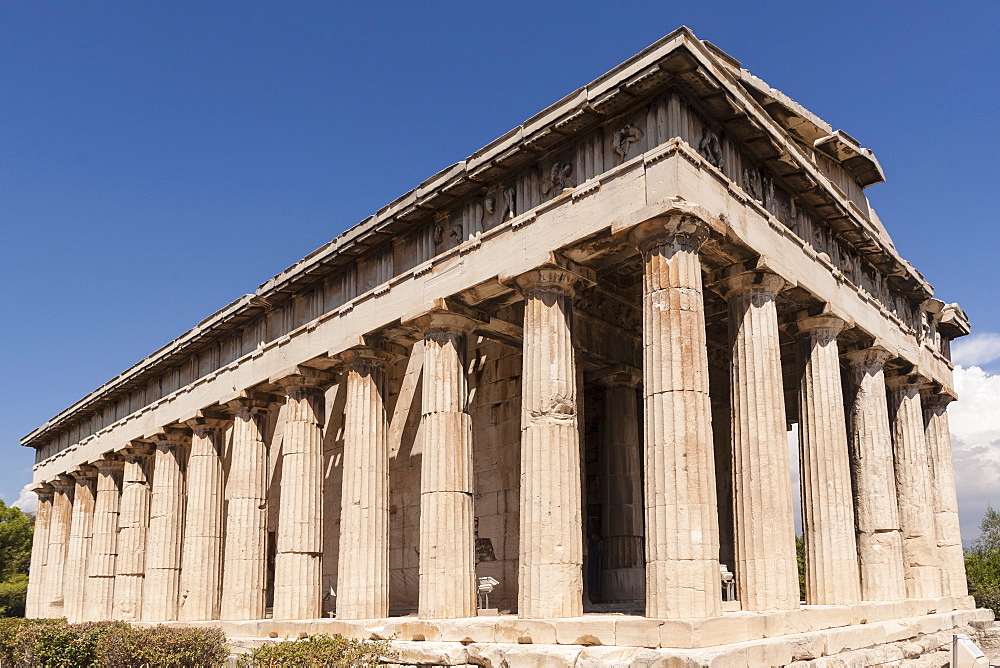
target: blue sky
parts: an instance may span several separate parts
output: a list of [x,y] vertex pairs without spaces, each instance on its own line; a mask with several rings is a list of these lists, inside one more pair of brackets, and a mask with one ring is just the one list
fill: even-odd
[[[1000,312],[996,307],[1000,227],[993,212],[998,187],[998,84],[1000,3],[723,3],[662,1],[642,3],[423,3],[185,2],[105,3],[3,2],[0,6],[0,282],[4,326],[0,330],[0,446],[3,450],[0,493],[11,502],[30,478],[32,452],[17,445],[20,437],[97,386],[439,170],[477,149],[683,23],[734,56],[753,72],[877,152],[888,181],[866,191],[901,252],[936,286],[938,297],[964,305],[978,334],[963,364],[982,370],[968,385],[985,407],[953,422],[973,472],[987,463],[1000,482],[1000,425],[989,422],[1000,410]],[[962,498],[966,534],[993,492],[986,486]]]

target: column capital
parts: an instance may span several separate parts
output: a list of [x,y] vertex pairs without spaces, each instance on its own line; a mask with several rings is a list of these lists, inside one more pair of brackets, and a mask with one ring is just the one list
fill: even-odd
[[102,458],[97,460],[92,463],[100,473],[109,473],[120,472],[124,470],[124,459],[119,455],[115,453],[106,453]]
[[929,381],[918,373],[910,373],[886,377],[886,386],[891,390],[900,390],[912,388],[918,391],[924,387]]
[[614,364],[586,374],[586,380],[597,383],[607,388],[613,388],[626,387],[634,389],[638,387],[642,380],[642,374],[640,370],[626,364]]
[[224,429],[231,421],[228,416],[220,412],[206,411],[198,411],[198,415],[185,421],[186,425],[191,428],[195,435],[204,435],[211,431],[220,430]]
[[34,493],[38,496],[40,501],[44,498],[51,500],[54,493],[54,489],[52,485],[46,482],[41,482],[31,488]]
[[49,481],[49,484],[54,488],[55,492],[66,492],[75,486],[75,480],[71,475],[61,474],[56,476],[53,480]]
[[921,392],[921,405],[925,408],[939,408],[946,409],[949,404],[957,398],[946,392],[928,390]]
[[153,450],[153,446],[149,441],[143,440],[134,440],[127,446],[120,451],[120,454],[125,457],[127,462],[134,462],[145,458],[152,454]]
[[279,402],[279,397],[268,393],[248,391],[241,394],[241,396],[226,402],[227,408],[237,415],[241,414],[249,414],[261,412],[266,412],[272,404]]
[[271,382],[277,385],[285,392],[296,389],[312,389],[319,390],[334,383],[335,376],[330,372],[304,366],[298,365],[272,377]]
[[796,335],[806,335],[814,333],[825,333],[834,337],[838,334],[845,328],[847,324],[845,320],[838,316],[833,314],[821,314],[823,315],[805,317],[798,320],[791,324],[789,328],[790,332]]
[[175,428],[166,428],[150,437],[150,441],[154,443],[156,447],[174,448],[186,445],[190,439],[190,434],[184,429],[173,427]]
[[343,361],[349,370],[356,370],[367,367],[376,367],[384,370],[386,367],[399,359],[399,355],[395,353],[385,350],[368,346],[356,346],[339,353],[339,356]]
[[97,478],[97,469],[95,466],[88,464],[82,464],[68,473],[78,481]]
[[885,348],[879,345],[875,345],[870,347],[853,350],[843,353],[844,357],[848,359],[852,366],[864,368],[882,367],[888,360],[894,357],[894,354]]
[[469,334],[481,323],[468,315],[450,309],[447,305],[434,307],[422,313],[409,316],[402,320],[402,324],[415,326],[425,335],[431,332],[440,331],[461,334]]
[[[647,205],[638,210],[626,215],[612,223],[612,234],[618,237],[628,235],[630,243],[637,245],[647,233],[637,229],[646,226],[655,229],[663,226],[663,222],[652,221],[664,221],[671,225],[681,224],[685,226],[692,225],[705,228],[706,237],[713,231],[720,235],[725,233],[727,225],[710,214],[705,208],[679,197],[670,197]],[[638,239],[633,241],[634,234]]]
[[722,278],[718,281],[717,286],[724,299],[729,300],[734,297],[746,294],[764,294],[774,297],[787,286],[787,281],[779,275],[766,270],[755,269],[741,272]]
[[555,292],[572,297],[579,289],[596,284],[597,276],[595,271],[568,259],[554,252],[550,252],[546,260],[531,270],[515,275],[502,275],[498,278],[502,284],[511,285],[526,296],[539,292]]
[[708,239],[712,229],[709,223],[697,212],[693,211],[675,211],[651,218],[634,226],[628,233],[628,242],[644,253],[655,247],[668,244],[680,243],[688,245],[692,251],[698,251]]

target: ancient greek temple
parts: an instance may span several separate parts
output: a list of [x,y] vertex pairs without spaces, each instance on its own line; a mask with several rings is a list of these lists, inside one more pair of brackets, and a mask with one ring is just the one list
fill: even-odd
[[[947,413],[954,391],[949,343],[970,331],[961,307],[935,298],[930,284],[900,255],[864,192],[884,178],[873,152],[755,76],[717,47],[681,28],[399,198],[125,371],[27,435],[21,444],[35,449],[38,508],[28,605],[29,616],[221,625],[231,637],[323,631],[453,648],[461,657],[432,665],[482,665],[473,648],[493,643],[509,655],[634,649],[633,654],[740,651],[749,665],[774,665],[876,647],[983,619],[966,590]],[[800,481],[806,594],[801,601],[796,560],[793,475]],[[789,430],[797,424],[799,471],[790,471]]]

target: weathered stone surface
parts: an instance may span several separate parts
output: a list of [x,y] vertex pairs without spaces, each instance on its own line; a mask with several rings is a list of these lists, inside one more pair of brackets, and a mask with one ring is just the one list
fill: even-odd
[[800,458],[803,534],[805,557],[806,603],[820,605],[854,603],[861,600],[857,545],[854,530],[854,514],[837,337],[845,323],[837,316],[818,316],[799,320],[795,325],[798,335]]
[[345,353],[347,401],[345,423],[344,469],[337,597],[337,618],[342,619],[374,619],[388,616],[389,608],[388,528],[389,500],[387,421],[384,400],[386,389],[385,370],[390,358],[386,353],[370,348],[356,348]]
[[31,557],[31,574],[28,587],[26,601],[26,618],[33,618],[44,617],[47,610],[42,608],[45,586],[45,570],[47,555],[52,506],[54,491],[50,484],[38,484],[33,489],[38,498],[35,519]]
[[148,466],[151,449],[147,444],[135,444],[124,451],[125,462],[118,528],[116,572],[112,618],[124,621],[139,621],[141,617],[146,565],[146,545],[149,521],[150,488],[148,478]]
[[733,416],[734,496],[736,531],[736,566],[738,597],[745,610],[776,610],[797,608],[799,603],[791,493],[780,358],[777,316],[775,298],[784,285],[783,279],[771,273],[751,272],[727,278],[723,288],[729,304],[729,326],[732,351],[731,391]]
[[44,617],[57,618],[65,616],[64,607],[64,596],[65,568],[71,527],[74,481],[72,477],[63,475],[50,482],[54,490],[50,519],[46,555],[43,596],[40,607],[40,612]]
[[224,536],[223,517],[224,500],[223,467],[224,438],[226,422],[219,417],[200,417],[188,421],[193,433],[187,467],[187,500],[185,514],[184,539],[182,545],[178,616],[180,620],[189,621],[218,619],[220,610],[222,553]]
[[862,599],[868,601],[896,601],[905,598],[902,544],[892,456],[892,448],[883,365],[890,356],[883,348],[874,347],[849,353],[852,402],[848,412],[851,462]]
[[184,526],[185,498],[185,482],[183,470],[186,464],[188,436],[176,428],[156,434],[153,439],[155,451],[152,458],[153,482],[150,493],[149,529],[147,535],[146,571],[143,592],[142,621],[165,621],[178,619],[181,564],[181,548]]
[[646,615],[656,618],[710,617],[721,613],[719,565],[719,533],[709,389],[701,263],[698,251],[711,232],[708,224],[692,213],[681,212],[644,222],[629,234],[643,255],[643,372],[646,536]]
[[522,391],[519,584],[518,615],[527,618],[555,618],[580,616],[583,612],[581,479],[580,474],[580,441],[577,414],[577,376],[572,335],[572,299],[579,275],[554,267],[535,270],[518,278],[518,285],[525,296]]
[[234,415],[229,474],[226,484],[225,495],[227,505],[220,617],[227,620],[260,619],[265,616],[267,567],[266,561],[267,517],[267,473],[268,449],[266,443],[268,398],[244,397],[229,403]]
[[281,484],[276,546],[273,615],[275,619],[312,619],[320,617],[322,612],[321,571],[323,504],[323,478],[322,429],[325,419],[324,397],[319,386],[330,381],[326,375],[307,368],[299,368],[295,373],[279,379],[279,384],[285,389],[287,396],[281,453],[282,479],[286,484]]
[[903,542],[904,574],[907,598],[927,598],[941,596],[941,583],[935,532],[932,483],[930,476],[928,450],[923,425],[923,415],[920,400],[920,386],[924,381],[919,377],[911,375],[891,378],[887,383],[890,389],[893,445],[896,489]]
[[110,620],[113,609],[117,554],[119,513],[124,462],[119,456],[111,455],[94,462],[98,472],[97,489],[90,556],[88,560],[88,582],[85,586],[84,603],[86,621]]
[[[85,589],[87,581],[87,564],[91,548],[96,491],[96,468],[88,465],[72,472],[75,482],[74,501],[64,585],[65,593],[64,613],[71,624],[85,620]],[[38,521],[36,516],[36,537],[38,534]]]

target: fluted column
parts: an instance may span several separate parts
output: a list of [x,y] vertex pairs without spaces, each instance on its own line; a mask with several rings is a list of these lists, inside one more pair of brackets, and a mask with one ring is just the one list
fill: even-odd
[[44,598],[42,602],[45,617],[54,618],[64,617],[65,570],[71,526],[73,497],[75,483],[71,476],[61,475],[51,482],[54,492],[48,538]]
[[322,599],[321,564],[323,544],[323,456],[324,394],[321,387],[329,382],[328,374],[300,367],[296,374],[282,378],[279,382],[287,394],[281,450],[281,482],[275,570],[273,615],[274,619],[313,619],[322,616]]
[[109,454],[94,464],[98,470],[97,491],[90,556],[88,560],[88,582],[85,588],[85,615],[87,621],[101,621],[111,619],[114,601],[114,592],[117,568],[119,514],[124,463],[119,455]]
[[800,477],[805,558],[806,603],[814,605],[839,605],[857,603],[861,599],[847,435],[837,337],[845,322],[836,316],[822,315],[799,320],[795,325],[798,341]]
[[87,564],[91,546],[95,505],[97,469],[92,466],[84,465],[72,472],[75,482],[73,510],[65,575],[65,602],[64,611],[69,623],[83,622],[85,618],[84,598],[87,579]]
[[174,621],[178,619],[181,563],[181,546],[184,526],[185,496],[184,468],[187,451],[188,436],[180,429],[169,429],[153,437],[154,448],[149,527],[147,538],[146,571],[143,596],[142,619],[146,621]]
[[223,536],[223,508],[224,498],[223,477],[224,431],[227,421],[221,416],[205,413],[201,417],[193,418],[185,423],[193,430],[187,468],[187,489],[184,534],[182,544],[178,618],[182,621],[207,620],[219,619],[221,596],[221,579]]
[[903,543],[904,573],[907,598],[932,598],[940,595],[940,571],[938,567],[933,505],[933,494],[927,443],[924,432],[920,390],[923,380],[914,374],[890,378],[886,381],[889,388],[896,489]]
[[118,553],[112,619],[137,622],[141,617],[143,588],[145,577],[146,540],[149,522],[149,504],[150,490],[147,467],[151,449],[148,444],[136,444],[124,450],[125,462],[119,520]]
[[599,464],[602,480],[600,552],[601,558],[601,589],[604,602],[641,601],[646,600],[645,553],[645,537],[642,470],[642,447],[640,443],[636,391],[641,379],[639,372],[625,365],[616,365],[599,371],[590,378],[604,387],[604,407]]
[[862,599],[868,601],[896,601],[905,598],[902,544],[895,484],[892,447],[883,365],[891,355],[879,346],[846,353],[850,363],[850,408],[848,412],[848,433]]
[[696,216],[678,214],[649,220],[632,231],[629,239],[641,250],[644,264],[643,293],[643,368],[646,538],[646,616],[658,618],[708,617],[721,614],[718,511],[717,507],[702,274],[699,250],[709,235],[709,226]]
[[729,326],[732,351],[731,398],[733,416],[732,427],[737,589],[743,609],[752,611],[793,609],[798,607],[799,599],[790,477],[777,315],[775,297],[784,285],[783,278],[766,272],[756,271],[743,273],[726,279],[722,286],[729,305]]
[[419,615],[424,618],[455,618],[470,617],[476,615],[476,584],[474,538],[474,511],[472,421],[468,409],[468,387],[465,368],[466,334],[473,329],[473,322],[455,313],[432,312],[415,320],[424,336],[422,378],[421,427],[423,441],[421,471],[419,579]]
[[388,617],[388,509],[389,505],[387,423],[385,405],[385,368],[389,359],[386,353],[368,348],[354,348],[342,354],[346,367],[346,398],[344,436],[344,456],[336,612],[338,619],[360,619]]
[[38,500],[35,518],[25,616],[29,618],[35,618],[44,617],[47,611],[42,608],[43,593],[45,589],[45,569],[54,489],[48,483],[40,483],[33,488]]
[[583,581],[582,574],[582,504],[579,428],[577,412],[577,379],[572,332],[573,299],[580,276],[556,266],[532,270],[516,279],[525,299],[523,338],[521,416],[521,453],[518,615],[523,618],[551,618],[574,617],[582,614]]
[[968,589],[959,521],[950,432],[948,421],[947,407],[952,399],[948,394],[930,394],[922,399],[924,413],[925,435],[928,445],[932,478],[934,523],[941,577],[941,595],[955,597],[968,595]]
[[267,511],[267,488],[268,454],[265,438],[270,400],[262,397],[244,397],[228,403],[234,415],[230,471],[226,487],[227,507],[221,612],[221,618],[225,620],[263,619],[265,614]]

